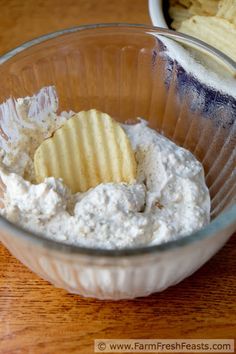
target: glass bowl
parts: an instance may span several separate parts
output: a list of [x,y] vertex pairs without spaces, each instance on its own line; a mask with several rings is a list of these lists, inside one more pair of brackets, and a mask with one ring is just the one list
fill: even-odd
[[[103,299],[115,299],[132,298],[163,290],[187,277],[200,267],[223,246],[235,229],[236,225],[236,175],[235,166],[236,154],[235,143],[236,139],[235,98],[236,92],[235,81],[229,77],[236,74],[236,64],[215,49],[185,35],[181,35],[169,30],[139,25],[109,24],[84,26],[61,31],[41,37],[24,44],[1,57],[0,74],[1,79],[0,98],[1,102],[11,96],[20,97],[34,94],[44,86],[55,85],[59,98],[59,109],[79,111],[94,108],[108,113],[121,122],[138,116],[146,118],[151,126],[178,144],[190,150],[203,164],[212,201],[211,223],[200,231],[174,241],[159,245],[132,249],[113,250],[93,249],[60,243],[23,229],[0,217],[0,238],[4,245],[20,260],[33,271],[56,286],[81,295]],[[194,60],[189,57],[187,47],[206,67],[193,64]],[[211,73],[208,64],[219,74]],[[228,73],[228,79],[221,72]]]

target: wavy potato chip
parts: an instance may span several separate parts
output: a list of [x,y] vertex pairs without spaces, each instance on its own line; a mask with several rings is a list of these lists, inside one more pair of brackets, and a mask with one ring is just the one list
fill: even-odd
[[34,156],[34,163],[36,179],[38,183],[42,182],[46,177],[62,178],[67,186],[71,189],[73,193],[86,191],[90,188],[102,183],[115,182],[121,182],[132,183],[136,177],[136,163],[131,144],[126,134],[120,125],[108,115],[92,109],[88,111],[83,111],[76,114],[71,118],[49,138],[44,141],[37,149]]
[[174,1],[170,1],[169,14],[172,19],[171,27],[179,31],[193,36],[204,41],[209,44],[220,50],[233,59],[236,60],[236,44],[235,40],[236,36],[236,0],[178,0]]
[[[219,0],[174,0],[176,1],[171,1],[169,2],[170,6],[180,6],[183,8],[190,10],[190,13],[194,15],[215,15],[218,9]],[[235,1],[233,0],[220,0],[223,1]]]
[[200,2],[196,2],[192,4],[189,9],[191,16],[198,15],[204,15],[204,16],[208,14],[204,11]]
[[234,0],[222,0],[219,2],[218,13],[217,11],[217,16],[228,20],[234,24],[235,26],[236,24],[236,1]]
[[198,0],[197,2],[195,1],[190,8],[190,12],[195,15],[212,16],[216,15],[216,14],[218,10],[218,6],[219,0]]
[[207,13],[208,15],[212,16],[216,15],[216,14],[218,10],[219,0],[199,0],[199,1],[201,4],[203,11]]
[[186,7],[187,8],[189,8],[193,2],[193,0],[179,0],[178,2],[182,5]]
[[182,22],[187,19],[190,18],[195,15],[207,16],[211,16],[215,15],[218,9],[218,0],[191,0],[193,1],[187,0],[180,0],[174,3],[170,3],[169,10],[169,15],[173,21],[172,20],[171,27],[173,28],[177,30],[178,30],[181,25]]
[[236,47],[235,43],[236,33],[236,27],[228,21],[224,19],[215,17],[205,16],[194,16],[189,19],[184,21],[183,21],[179,29],[179,31],[193,36],[204,41],[209,44],[220,50],[230,57],[234,60],[236,60]]
[[175,29],[178,29],[180,26],[182,21],[183,21],[191,17],[191,12],[190,14],[189,10],[184,7],[179,5],[174,5],[176,6],[170,6],[169,9],[169,15],[173,20],[172,24],[171,22],[171,27]]

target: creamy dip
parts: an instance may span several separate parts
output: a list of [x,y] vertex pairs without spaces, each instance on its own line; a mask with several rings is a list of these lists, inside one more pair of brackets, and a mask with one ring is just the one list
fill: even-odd
[[[90,247],[111,249],[164,243],[181,237],[201,228],[210,221],[210,201],[209,192],[205,184],[203,167],[189,151],[180,147],[148,127],[147,122],[140,119],[136,125],[122,125],[130,140],[133,148],[138,166],[137,179],[133,185],[111,183],[101,184],[83,193],[72,194],[68,188],[64,185],[62,180],[51,177],[39,184],[34,184],[32,164],[33,153],[41,141],[66,121],[70,114],[65,114],[58,117],[52,112],[46,113],[40,122],[29,121],[34,129],[30,140],[29,127],[20,130],[21,137],[15,147],[18,153],[3,153],[0,171],[0,176],[5,186],[5,192],[3,198],[4,207],[0,212],[9,220],[25,228],[62,242]],[[23,112],[27,116],[31,99],[20,100],[16,102],[17,110]],[[19,164],[19,155],[22,160]]]

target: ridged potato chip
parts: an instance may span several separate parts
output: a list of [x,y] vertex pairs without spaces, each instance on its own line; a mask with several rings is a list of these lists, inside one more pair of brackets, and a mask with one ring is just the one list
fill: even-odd
[[171,27],[175,29],[178,29],[180,26],[182,21],[183,21],[191,17],[191,12],[190,14],[189,10],[184,7],[179,5],[174,5],[176,6],[170,6],[169,10],[169,14],[173,21],[171,24]]
[[182,22],[181,26],[179,27],[179,31],[193,36],[206,42],[211,45],[220,50],[230,57],[234,60],[236,60],[236,47],[235,43],[236,33],[236,27],[228,21],[224,19],[215,17],[203,16],[194,16],[189,19]]
[[217,11],[217,16],[228,20],[234,24],[235,26],[236,24],[236,1],[234,0],[222,0],[219,2],[218,13]]
[[62,178],[67,186],[71,189],[73,193],[86,191],[90,188],[102,183],[115,182],[121,182],[132,183],[136,177],[136,163],[133,151],[129,140],[126,134],[120,125],[108,115],[92,109],[93,110],[79,112],[72,117],[60,128],[55,132],[53,136],[45,140],[37,149],[34,156],[34,163],[36,179],[38,183],[42,182],[46,177]]
[[169,15],[173,21],[172,20],[171,27],[173,28],[177,30],[178,30],[181,25],[182,22],[189,18],[190,18],[195,15],[208,16],[212,16],[216,14],[218,9],[218,0],[181,0],[174,2],[175,3],[170,2],[169,11]]
[[236,30],[236,0],[177,0],[175,1],[170,1],[169,14],[172,19],[171,27],[179,31],[193,36],[204,41],[220,50],[236,61],[236,46],[235,42]]
[[218,10],[218,8],[219,0],[199,0],[200,4],[201,2],[202,10],[205,12],[209,15],[212,16],[216,15],[216,14]]
[[179,0],[179,3],[187,8],[190,7],[193,1],[194,0]]
[[190,7],[189,9],[191,16],[198,15],[207,15],[207,14],[203,9],[201,4],[199,3],[201,2],[194,2]]
[[190,11],[193,15],[212,16],[216,15],[218,8],[218,4],[219,0],[199,0],[193,2],[191,8],[190,6]]

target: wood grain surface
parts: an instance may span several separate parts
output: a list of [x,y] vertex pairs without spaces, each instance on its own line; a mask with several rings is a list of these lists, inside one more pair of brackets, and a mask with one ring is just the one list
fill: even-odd
[[[102,301],[87,299],[67,293],[63,290],[55,288],[31,272],[10,255],[4,247],[0,245],[0,353],[33,353],[37,354],[78,353],[93,353],[94,339],[108,338],[234,338],[236,331],[236,250],[236,237],[234,236],[218,254],[195,274],[178,285],[169,289],[162,293],[130,301]],[[147,6],[147,1],[143,0],[47,0],[0,0],[0,50],[1,54],[15,46],[36,36],[63,28],[87,23],[104,22],[117,22],[150,23]]]
[[0,54],[1,54],[15,47],[23,42],[27,41],[35,37],[58,30],[66,28],[85,24],[115,22],[140,23],[151,24],[148,12],[148,0],[54,0],[0,0]]

